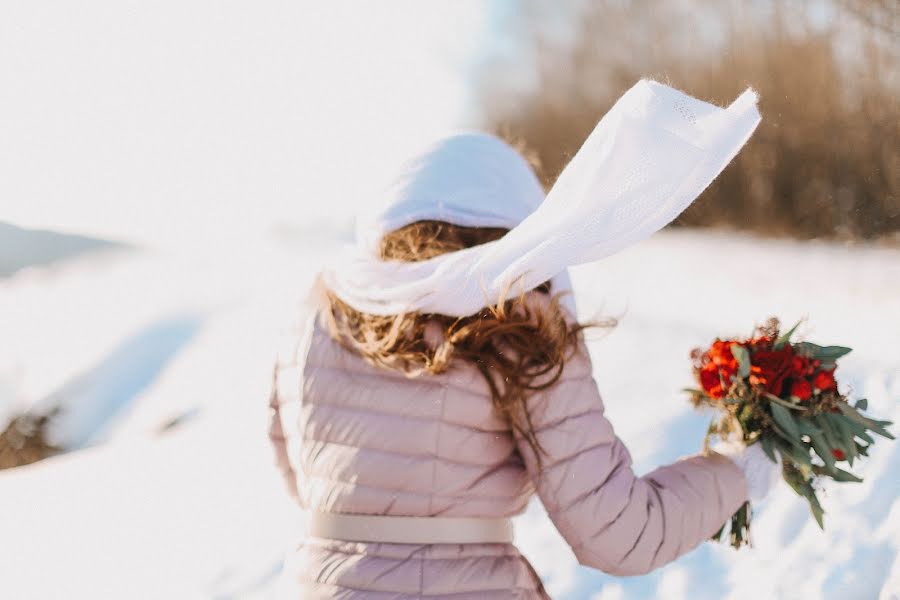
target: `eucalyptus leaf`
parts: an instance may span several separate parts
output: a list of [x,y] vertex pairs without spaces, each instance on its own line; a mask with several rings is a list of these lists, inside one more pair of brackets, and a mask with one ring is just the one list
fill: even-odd
[[881,421],[873,420],[863,416],[852,407],[844,403],[838,403],[837,406],[842,413],[850,419],[860,424],[864,425],[870,430],[888,439],[895,439],[894,436],[887,431],[884,426],[892,424],[890,421]]
[[783,345],[789,342],[791,337],[796,330],[799,326],[802,321],[798,321],[791,329],[786,332],[781,334],[775,342],[774,347],[777,349],[781,348]]
[[767,399],[773,402],[785,407],[794,410],[803,411],[807,408],[801,405],[778,397],[771,394],[766,394]]
[[784,479],[788,484],[798,495],[806,497],[808,493],[804,482],[800,481],[793,477],[784,477]]
[[831,424],[827,419],[827,415],[823,413],[816,416],[815,420],[822,430],[824,438],[830,448],[841,448],[842,444],[839,435],[833,428]]
[[809,502],[811,510],[816,521],[820,528],[820,529],[824,530],[824,510],[819,502],[815,492],[812,492],[807,498]]
[[799,467],[811,467],[812,465],[808,450],[804,447],[798,447],[795,445],[788,443],[782,442],[777,444],[783,456],[788,458]]
[[807,446],[799,439],[788,434],[782,429],[773,423],[772,431],[776,434],[775,439],[780,441],[790,447],[792,452],[798,452],[802,456],[806,456],[807,458],[805,462],[809,462],[808,456],[809,450]]
[[854,437],[855,433],[848,424],[848,419],[842,415],[832,414],[825,414],[824,417],[831,425],[833,430],[838,434],[842,442],[841,447],[846,452],[848,461],[852,466],[857,454]]
[[854,482],[859,483],[864,480],[851,473],[839,468],[835,467],[831,470],[833,471],[831,475],[834,480],[840,482]]
[[866,432],[857,432],[855,435],[869,444],[874,444],[875,442],[874,438],[873,438]]
[[795,438],[799,439],[801,435],[791,414],[786,408],[777,403],[770,404],[770,408],[773,418],[778,425]]
[[843,356],[852,352],[851,348],[839,346],[821,346],[807,342],[802,342],[797,345],[800,352],[813,358],[822,361],[828,361],[833,362]]
[[801,342],[795,345],[797,350],[802,354],[811,357],[815,357],[816,353],[822,348],[822,346],[809,342]]
[[874,438],[868,434],[869,429],[864,425],[844,415],[842,421],[844,426],[853,431],[854,435],[870,444],[874,444]]
[[848,347],[836,346],[828,346],[826,347],[822,347],[817,353],[816,357],[820,360],[827,360],[834,361],[852,352],[852,349]]
[[796,423],[801,434],[809,435],[815,433],[822,434],[822,431],[807,417],[800,416],[796,419]]
[[771,423],[771,430],[775,433],[777,438],[791,446],[802,446],[802,440],[796,437],[791,436],[775,423]]
[[774,444],[772,438],[768,435],[762,435],[759,440],[762,448],[765,453],[773,462],[777,462],[774,451]]
[[749,352],[744,346],[735,343],[730,346],[732,354],[738,363],[739,369],[738,374],[741,379],[749,378],[751,367],[751,360]]
[[831,470],[835,468],[835,459],[831,452],[831,448],[822,435],[818,434],[812,434],[810,437],[813,447],[815,451],[823,461],[828,469]]

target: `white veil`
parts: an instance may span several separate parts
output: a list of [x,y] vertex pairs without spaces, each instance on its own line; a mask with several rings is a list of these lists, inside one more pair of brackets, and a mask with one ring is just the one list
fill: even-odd
[[[556,291],[568,287],[565,268],[606,257],[653,234],[676,218],[714,180],[747,141],[760,121],[756,94],[749,88],[724,110],[656,82],[642,79],[621,97],[594,129],[545,198],[526,160],[504,142],[485,134],[466,133],[442,139],[408,161],[385,193],[358,221],[357,243],[322,272],[320,282],[353,308],[370,314],[387,315],[414,311],[459,316],[471,315],[507,296],[527,291],[554,277]],[[419,262],[381,261],[375,253],[376,242],[389,231],[423,219],[443,220],[457,225],[512,228],[508,234],[496,241]]]

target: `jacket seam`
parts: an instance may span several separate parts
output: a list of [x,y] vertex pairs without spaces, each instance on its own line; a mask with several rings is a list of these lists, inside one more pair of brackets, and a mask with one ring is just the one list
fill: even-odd
[[[529,588],[518,586],[508,586],[510,587],[490,588],[486,588],[475,590],[455,592],[448,593],[444,592],[425,593],[424,591],[419,594],[419,598],[430,598],[435,596],[448,597],[465,594],[471,595],[476,593],[491,592],[496,592],[504,590],[511,590],[536,593],[537,588]],[[330,586],[336,588],[369,593],[383,593],[394,594],[399,593],[404,594],[407,592],[399,592],[388,589],[377,589],[357,587],[324,581],[318,581],[313,578],[304,576],[299,576],[298,582],[314,585]],[[417,560],[424,565],[424,559],[410,557]]]
[[[307,480],[315,480],[374,490],[378,490],[389,493],[400,492],[409,495],[438,497],[442,499],[463,500],[480,501],[484,500],[491,501],[518,501],[527,495],[523,493],[510,496],[478,495],[467,489],[464,493],[458,494],[442,494],[436,495],[432,492],[413,491],[406,488],[399,489],[395,488],[387,488],[378,486],[361,484],[356,482],[346,481],[332,477],[313,475],[307,475]],[[432,516],[431,511],[432,506],[429,503],[429,509],[426,516]]]
[[290,403],[300,403],[304,406],[312,407],[317,406],[326,407],[353,412],[363,412],[369,414],[393,418],[397,418],[412,419],[422,421],[442,422],[457,427],[464,428],[468,430],[491,435],[504,434],[510,433],[510,428],[494,429],[483,429],[467,424],[454,421],[443,420],[443,414],[439,416],[424,416],[404,414],[400,414],[393,412],[378,410],[367,407],[356,406],[333,402],[323,402],[318,400],[310,402],[303,398],[291,398],[291,399],[279,402],[278,407],[284,406]]
[[591,408],[578,413],[567,415],[551,423],[543,423],[539,428],[535,429],[535,434],[557,428],[568,421],[581,418],[593,414],[599,414],[602,418],[605,414],[605,412],[602,408],[598,408]]
[[387,454],[414,459],[432,459],[441,461],[448,464],[464,467],[480,468],[496,468],[508,464],[518,467],[520,463],[514,460],[510,460],[510,457],[514,456],[515,452],[511,452],[504,460],[500,462],[484,464],[480,463],[472,463],[455,460],[442,456],[436,456],[429,454],[413,454],[409,453],[383,449],[371,446],[355,444],[350,444],[329,439],[324,439],[308,436],[304,436],[303,441],[316,442],[340,446],[357,450],[362,450]]

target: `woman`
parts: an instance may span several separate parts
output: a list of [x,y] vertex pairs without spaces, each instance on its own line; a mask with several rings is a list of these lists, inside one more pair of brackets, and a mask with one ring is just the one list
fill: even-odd
[[[600,124],[546,198],[526,161],[504,142],[485,134],[461,134],[440,140],[407,163],[376,207],[360,220],[357,251],[323,274],[318,286],[318,309],[276,367],[271,404],[271,438],[290,493],[312,514],[310,535],[287,561],[285,574],[298,598],[547,598],[538,576],[514,546],[509,518],[522,512],[535,491],[580,563],[617,575],[645,574],[688,552],[719,529],[744,501],[764,495],[772,468],[758,450],[732,447],[685,458],[638,478],[632,470],[630,455],[606,418],[570,296],[565,267],[616,251],[673,219],[727,163],[755,126],[755,100],[730,114],[655,83],[642,81],[626,94]],[[671,153],[688,144],[658,178],[636,176],[637,186],[595,181],[597,167],[617,176],[630,172],[621,165],[654,163],[639,145],[660,132],[651,145]],[[609,185],[626,190],[608,202],[585,202]],[[641,207],[616,213],[616,206],[632,206],[629,194],[641,196]]]

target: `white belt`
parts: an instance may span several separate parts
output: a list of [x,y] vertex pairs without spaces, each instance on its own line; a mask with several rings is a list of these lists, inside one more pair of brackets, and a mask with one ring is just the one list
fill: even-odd
[[506,518],[417,517],[346,514],[312,511],[310,517],[310,536],[347,541],[418,544],[513,543],[513,528],[511,520]]

